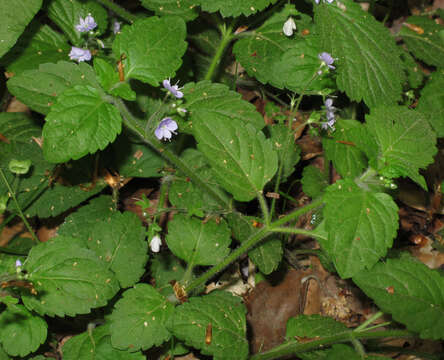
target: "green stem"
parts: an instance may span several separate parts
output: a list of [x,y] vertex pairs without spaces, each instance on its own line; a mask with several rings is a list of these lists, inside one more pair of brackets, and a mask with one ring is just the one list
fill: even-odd
[[271,229],[269,230],[275,229],[297,218],[303,214],[308,212],[313,209],[318,207],[323,204],[323,200],[322,198],[318,198],[307,205],[303,207],[299,208],[287,215],[286,215],[272,223],[270,224]]
[[104,6],[112,11],[120,17],[126,21],[131,24],[138,18],[120,6],[116,4],[110,0],[96,0]]
[[406,330],[384,330],[386,331],[368,332],[360,332],[356,333],[352,331],[349,331],[333,335],[309,342],[303,343],[291,341],[278,346],[269,351],[251,356],[248,360],[269,360],[283,358],[286,356],[304,352],[323,349],[327,346],[337,343],[353,341],[352,339],[360,340],[361,339],[370,339],[392,337],[415,337],[415,334]]
[[210,65],[204,79],[206,80],[210,80],[212,79],[217,68],[221,61],[221,59],[226,48],[231,41],[233,37],[232,32],[234,22],[230,26],[226,27],[226,24],[224,24],[220,27],[222,38],[217,49]]
[[19,215],[26,227],[30,233],[33,240],[34,241],[38,243],[39,241],[36,236],[33,230],[22,211],[21,207],[19,205],[14,192],[10,186],[10,185],[6,178],[2,169],[0,167],[0,174],[3,180],[6,185],[11,196],[14,202],[17,209]]
[[269,213],[267,204],[265,199],[261,192],[257,194],[257,195],[263,216],[263,221],[266,226],[268,226],[270,223],[270,215]]
[[231,209],[232,205],[230,201],[228,201],[222,197],[209,185],[198,176],[195,173],[192,168],[186,164],[183,160],[165,147],[162,143],[152,136],[148,135],[137,123],[133,116],[129,111],[122,100],[114,98],[112,101],[117,108],[118,108],[122,115],[126,126],[140,136],[142,140],[187,176],[200,188],[208,193],[225,209]]
[[366,329],[369,325],[377,319],[384,315],[384,313],[380,311],[371,316],[371,317],[361,324],[356,328],[353,330],[356,332],[362,331]]
[[283,233],[300,234],[305,235],[310,237],[319,238],[324,240],[328,240],[325,237],[312,231],[297,228],[285,227],[273,227],[273,223],[272,225],[271,223],[270,232]]

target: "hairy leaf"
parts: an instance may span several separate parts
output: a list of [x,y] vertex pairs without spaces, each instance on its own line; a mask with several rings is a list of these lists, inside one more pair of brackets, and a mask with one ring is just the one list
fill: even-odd
[[29,275],[28,279],[33,282],[37,295],[33,295],[28,292],[22,292],[22,299],[26,307],[42,315],[59,316],[82,314],[90,313],[91,309],[106,305],[107,301],[113,297],[119,289],[117,281],[112,274],[97,257],[93,251],[79,246],[74,238],[64,237],[59,236],[47,242],[39,244],[32,248],[24,265],[25,269]]
[[406,325],[409,330],[420,333],[421,338],[434,339],[444,339],[444,321],[438,321],[444,318],[444,279],[440,273],[427,267],[415,259],[404,258],[398,259],[389,259],[385,262],[376,264],[372,269],[362,271],[354,276],[353,280],[384,312],[391,313],[395,320]]
[[188,21],[194,20],[198,15],[199,13],[196,8],[200,1],[194,0],[141,0],[141,5],[147,9],[155,12],[155,14],[160,16],[175,15],[180,16],[183,20]]
[[79,85],[67,90],[61,95],[60,95],[56,104],[52,106],[50,113],[46,116],[46,122],[43,129],[43,135],[44,139],[43,148],[44,155],[47,160],[54,163],[61,162],[65,162],[71,159],[78,159],[89,153],[93,153],[100,149],[103,150],[109,143],[113,141],[121,130],[121,124],[122,120],[118,110],[102,98],[98,90],[92,87]]
[[234,17],[238,16],[242,14],[248,16],[264,9],[271,4],[275,3],[278,0],[245,0],[241,1],[231,0],[199,0],[200,5],[204,11],[213,12],[220,11],[223,17]]
[[167,321],[174,311],[173,305],[162,296],[159,292],[149,285],[145,284],[136,284],[134,287],[124,292],[122,298],[116,303],[113,311],[109,318],[111,322],[111,341],[113,346],[119,349],[129,349],[130,351],[145,350],[154,346],[158,346],[169,339],[172,336],[165,326]]
[[418,104],[417,110],[423,113],[435,131],[438,137],[444,137],[444,70],[440,70],[432,74],[425,87],[422,89]]
[[331,54],[336,60],[337,83],[340,90],[345,91],[351,100],[359,101],[363,100],[371,108],[377,105],[386,104],[395,104],[400,98],[404,78],[403,65],[400,59],[400,52],[389,32],[381,23],[376,21],[369,13],[362,10],[359,4],[349,0],[343,0],[332,4],[322,3],[315,7],[315,20],[322,42],[322,50]]
[[42,5],[42,0],[15,0],[13,6],[9,0],[0,0],[0,12],[2,15],[2,20],[0,23],[0,57],[2,57],[15,43],[26,27],[40,9]]
[[409,52],[403,51],[401,55],[401,59],[403,60],[407,76],[409,87],[415,89],[419,87],[422,83],[425,75],[423,71],[415,60]]
[[241,201],[248,201],[253,199],[273,177],[277,169],[277,154],[273,149],[270,141],[266,139],[263,133],[254,129],[253,125],[242,126],[231,118],[225,115],[200,111],[195,116],[193,122],[194,133],[198,143],[198,148],[206,157],[213,169],[219,182],[224,189],[233,194],[235,199]]
[[145,239],[145,229],[136,214],[129,212],[115,212],[112,216],[103,221],[96,223],[88,239],[88,247],[94,251],[105,264],[106,268],[113,271],[122,288],[126,288],[135,284],[145,271],[145,265],[148,259],[148,245]]
[[328,233],[328,240],[319,239],[320,244],[332,259],[339,274],[343,278],[351,277],[364,268],[370,268],[383,256],[392,245],[398,226],[398,209],[395,203],[389,195],[382,193],[375,193],[363,190],[350,180],[340,180],[328,188],[324,198],[326,203],[324,210],[324,215],[326,222],[326,229]]
[[180,214],[176,214],[173,219],[168,224],[168,234],[166,238],[167,245],[174,255],[186,261],[190,266],[201,265],[214,265],[221,261],[229,252],[229,246],[231,242],[231,232],[224,220],[217,224],[215,220],[210,220],[206,222],[196,218],[190,218]]
[[184,40],[186,35],[186,27],[184,22],[180,17],[169,16],[160,18],[156,17],[151,17],[135,21],[131,26],[125,26],[117,36],[113,44],[113,53],[118,59],[123,54],[127,57],[122,61],[125,73],[125,78],[134,78],[154,86],[158,86],[159,82],[169,77],[173,77],[177,69],[181,66],[182,62],[181,58],[186,50],[187,44]]
[[0,342],[5,350],[9,355],[22,357],[36,350],[46,340],[47,334],[47,325],[45,321],[42,317],[36,316],[30,312],[22,305],[9,305],[0,315]]
[[[245,307],[242,303],[240,298],[234,296],[229,293],[220,291],[214,291],[207,295],[200,297],[193,297],[187,302],[177,307],[167,326],[179,340],[183,340],[185,344],[200,350],[203,354],[214,356],[214,360],[240,360],[247,359],[249,351],[246,336],[246,321],[245,317],[246,311]],[[212,329],[211,343],[206,342],[206,331],[210,325]]]
[[370,158],[370,164],[377,169],[379,173],[389,178],[394,178],[402,176],[408,176],[426,190],[426,184],[424,178],[418,171],[433,162],[433,156],[437,153],[436,142],[436,136],[422,114],[422,113],[398,106],[390,107],[379,107],[373,110],[366,118],[368,132],[375,138],[379,148],[378,158]]
[[304,193],[310,197],[315,198],[322,194],[322,193],[328,185],[328,179],[326,175],[318,168],[312,165],[309,165],[304,168],[301,181]]

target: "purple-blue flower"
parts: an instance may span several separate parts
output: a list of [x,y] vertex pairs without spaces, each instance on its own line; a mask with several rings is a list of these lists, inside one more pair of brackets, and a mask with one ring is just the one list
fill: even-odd
[[117,21],[115,21],[113,25],[113,33],[116,34],[119,32],[121,27],[121,23]]
[[75,26],[76,30],[80,32],[87,32],[92,30],[97,27],[97,24],[91,14],[88,14],[84,19],[80,17],[79,21],[81,22],[79,24]]
[[18,259],[17,259],[15,263],[16,268],[23,266],[22,265],[21,261]]
[[70,53],[69,52],[69,56],[71,60],[75,60],[79,62],[92,60],[91,59],[91,53],[88,49],[84,49],[76,47],[73,46]]
[[318,58],[324,63],[331,69],[335,69],[335,66],[331,65],[333,64],[335,59],[328,53],[327,52],[323,52],[319,54],[318,53]]
[[180,91],[181,88],[178,87],[177,82],[175,85],[171,85],[170,80],[171,79],[165,79],[163,82],[163,84],[164,88],[168,90],[171,93],[177,98],[179,98],[179,99],[183,97],[183,92]]
[[322,129],[326,130],[330,127],[333,131],[335,129],[334,126],[335,122],[336,122],[334,113],[337,109],[332,105],[333,103],[333,99],[329,98],[327,98],[324,104],[326,109],[326,114],[327,122],[322,123],[321,128],[322,126]]
[[172,119],[167,117],[163,119],[155,130],[155,136],[160,140],[167,139],[165,140],[170,140],[172,136],[172,134],[178,134],[174,131],[178,129],[178,127],[177,123]]

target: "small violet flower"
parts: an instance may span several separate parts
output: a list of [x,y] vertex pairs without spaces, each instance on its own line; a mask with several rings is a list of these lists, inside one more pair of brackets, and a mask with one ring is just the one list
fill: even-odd
[[167,117],[167,118],[162,119],[158,126],[155,130],[155,136],[160,140],[165,139],[170,140],[172,136],[172,134],[178,134],[174,131],[178,129],[178,127],[177,123],[172,119]]
[[335,129],[334,126],[335,122],[336,122],[334,113],[336,109],[332,104],[333,104],[333,100],[331,98],[327,98],[324,104],[326,108],[326,114],[327,122],[322,123],[321,128],[322,126],[322,129],[326,130],[330,127],[333,131]]
[[69,52],[69,56],[71,60],[75,60],[79,62],[92,60],[91,59],[91,53],[88,49],[84,49],[76,47],[73,46],[70,53]]
[[165,89],[166,89],[171,93],[177,98],[179,98],[179,99],[183,97],[183,92],[180,91],[181,87],[180,89],[177,84],[171,86],[170,79],[167,79],[163,81],[163,85]]
[[75,26],[76,30],[80,32],[87,32],[92,30],[97,27],[97,24],[91,14],[88,14],[84,19],[80,17],[80,22],[79,24]]
[[289,17],[283,26],[283,33],[288,37],[292,36],[294,31],[295,29],[296,31],[296,26],[295,22],[292,17]]
[[158,253],[160,250],[161,243],[161,239],[159,235],[155,235],[151,240],[150,243],[150,247],[152,252]]
[[22,266],[22,264],[20,260],[18,258],[15,263],[16,268],[18,268]]
[[327,65],[330,69],[335,69],[335,66],[331,65],[333,64],[335,60],[330,54],[326,52],[321,52],[323,53],[318,54],[318,58],[323,62],[323,64]]
[[113,33],[116,34],[119,32],[120,32],[121,24],[120,22],[116,21],[115,21],[113,25]]

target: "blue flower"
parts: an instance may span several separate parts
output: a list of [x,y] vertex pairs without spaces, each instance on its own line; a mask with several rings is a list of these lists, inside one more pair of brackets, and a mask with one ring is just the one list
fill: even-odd
[[333,99],[329,98],[327,98],[324,104],[326,109],[326,114],[327,122],[322,123],[321,127],[323,128],[321,129],[328,130],[326,129],[330,128],[333,130],[335,130],[334,126],[335,122],[336,122],[334,113],[337,109],[332,105],[333,103]]
[[76,47],[73,46],[70,53],[69,52],[69,56],[71,60],[75,60],[79,62],[92,60],[91,59],[91,53],[88,49],[84,49]]
[[177,123],[172,119],[167,117],[163,119],[155,130],[155,136],[160,140],[161,140],[165,139],[170,140],[172,136],[172,134],[178,134],[174,131],[178,129],[178,127]]
[[120,32],[121,24],[120,22],[116,21],[115,21],[113,25],[113,33],[116,34],[119,32]]
[[88,14],[84,19],[80,17],[80,22],[79,24],[75,26],[76,30],[80,32],[87,32],[92,30],[97,27],[97,24],[91,14]]
[[288,37],[292,36],[294,31],[295,29],[296,31],[296,26],[295,22],[292,17],[289,17],[283,26],[283,33]]
[[18,268],[22,266],[22,264],[20,260],[18,258],[15,263],[16,268]]
[[335,60],[330,54],[326,52],[321,52],[323,53],[318,54],[318,58],[323,62],[323,64],[327,65],[330,69],[335,69],[335,66],[331,65],[333,64]]
[[165,89],[166,89],[177,98],[179,98],[179,99],[183,97],[183,92],[180,91],[181,88],[178,87],[177,82],[175,85],[171,85],[170,80],[171,79],[167,79],[163,81],[163,85]]

